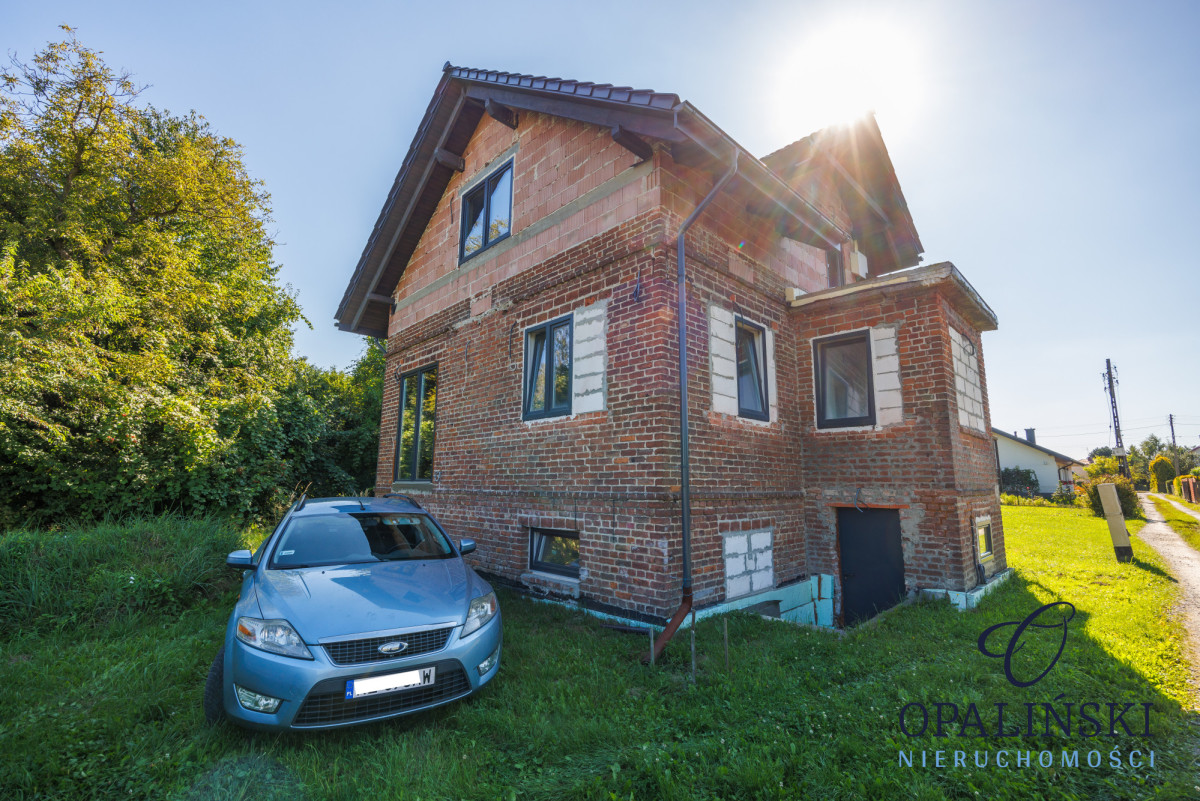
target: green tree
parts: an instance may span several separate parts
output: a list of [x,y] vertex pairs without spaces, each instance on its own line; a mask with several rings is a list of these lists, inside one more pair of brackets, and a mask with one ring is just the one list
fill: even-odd
[[1149,465],[1149,471],[1154,478],[1156,487],[1159,492],[1166,491],[1168,482],[1175,478],[1175,472],[1172,461],[1166,454],[1160,454],[1153,459]]
[[296,397],[283,391],[304,382],[290,356],[292,326],[303,319],[291,293],[279,287],[267,226],[270,200],[260,184],[247,175],[238,143],[219,135],[196,113],[176,116],[140,103],[130,76],[116,74],[67,30],[66,40],[50,45],[27,64],[16,62],[2,74],[0,93],[0,418],[0,515],[23,516],[64,512],[98,515],[157,506],[219,506],[246,511],[279,501],[280,482],[290,480],[289,452],[299,438],[318,436],[319,416],[288,406]]
[[1093,458],[1091,464],[1085,468],[1086,471],[1091,478],[1097,478],[1102,476],[1115,475],[1119,474],[1119,463],[1116,457],[1110,456],[1097,456]]
[[1101,456],[1106,457],[1112,457],[1113,453],[1112,448],[1107,446],[1100,446],[1089,452],[1088,457],[1090,459],[1094,459]]

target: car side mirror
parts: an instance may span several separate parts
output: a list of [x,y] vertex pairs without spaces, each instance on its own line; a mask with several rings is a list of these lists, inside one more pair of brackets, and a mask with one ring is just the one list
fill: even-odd
[[477,547],[476,543],[473,539],[465,538],[460,541],[459,549],[462,556],[476,551]]
[[245,569],[253,568],[252,560],[253,556],[251,550],[238,550],[230,553],[227,557],[226,564],[231,567]]

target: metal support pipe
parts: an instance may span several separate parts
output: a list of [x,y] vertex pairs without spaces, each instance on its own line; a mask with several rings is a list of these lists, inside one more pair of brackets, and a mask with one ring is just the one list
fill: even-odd
[[654,642],[650,652],[642,657],[643,663],[652,663],[662,652],[692,608],[692,586],[690,536],[691,518],[688,403],[687,332],[687,299],[685,265],[685,233],[730,179],[738,173],[738,152],[734,149],[729,170],[719,179],[706,196],[683,223],[679,230],[677,244],[677,303],[680,393],[681,512],[682,557],[683,567],[681,605],[658,638]]
[[677,244],[677,308],[680,394],[681,513],[683,576],[683,587],[689,596],[692,584],[691,569],[690,534],[691,520],[689,444],[687,334],[687,296],[685,266],[685,239],[687,231],[725,185],[738,171],[738,154],[735,149],[729,170],[720,178],[707,195],[684,222],[679,230]]

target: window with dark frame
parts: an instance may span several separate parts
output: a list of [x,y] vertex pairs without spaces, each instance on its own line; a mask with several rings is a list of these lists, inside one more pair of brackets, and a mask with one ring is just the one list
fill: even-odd
[[530,569],[574,578],[578,578],[580,573],[579,556],[579,532],[530,527]]
[[401,375],[400,381],[400,403],[394,463],[394,481],[433,481],[433,460],[436,420],[437,364]]
[[990,516],[977,518],[975,522],[976,532],[978,543],[979,556],[981,560],[988,558],[992,555],[993,545],[992,540],[991,521]]
[[735,324],[735,343],[737,359],[737,379],[739,416],[760,420],[769,420],[766,360],[766,340],[764,328],[737,317]]
[[567,316],[526,330],[523,419],[535,419],[569,414],[571,410],[572,384],[572,316]]
[[843,260],[841,252],[842,251],[831,249],[825,251],[826,255],[827,279],[829,288],[839,287],[845,284],[845,276],[843,268]]
[[869,332],[863,331],[817,340],[813,343],[816,374],[817,428],[833,428],[875,425],[875,415]]
[[508,161],[464,195],[462,199],[460,261],[464,261],[508,236],[511,229],[512,189],[512,161]]

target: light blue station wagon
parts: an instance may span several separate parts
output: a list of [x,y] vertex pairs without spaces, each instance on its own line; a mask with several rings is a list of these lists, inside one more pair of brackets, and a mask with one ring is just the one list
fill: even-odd
[[502,637],[501,618],[495,592],[461,558],[476,547],[468,538],[455,547],[439,524],[411,498],[400,496],[380,498],[333,498],[300,500],[256,552],[234,551],[226,563],[245,570],[240,597],[229,619],[225,641],[210,670],[203,702],[210,723],[226,716],[242,726],[267,729],[318,729],[364,723],[428,709],[466,697],[495,677],[499,668]]

